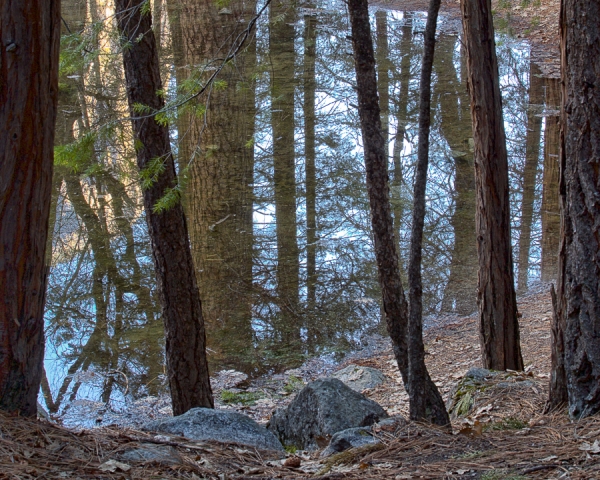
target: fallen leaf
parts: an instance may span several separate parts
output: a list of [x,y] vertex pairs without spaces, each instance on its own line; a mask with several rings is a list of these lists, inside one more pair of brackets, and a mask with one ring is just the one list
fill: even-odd
[[589,442],[584,442],[580,445],[579,449],[583,451],[585,451],[592,454],[596,454],[600,453],[600,445],[598,440],[596,440],[593,444],[587,443]]
[[458,433],[464,435],[475,437],[476,436],[481,436],[483,431],[483,426],[479,421],[475,421],[473,425],[474,426],[467,426],[461,429]]
[[125,472],[129,471],[132,467],[130,465],[114,460],[109,460],[105,462],[98,467],[99,470],[112,473],[116,472],[118,470]]

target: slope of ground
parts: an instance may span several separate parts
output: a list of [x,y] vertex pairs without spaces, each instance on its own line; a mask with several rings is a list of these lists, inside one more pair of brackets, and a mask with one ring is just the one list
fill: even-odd
[[[501,374],[490,387],[474,393],[468,413],[453,420],[452,433],[413,423],[378,430],[382,444],[348,451],[321,461],[317,454],[297,453],[294,461],[282,459],[246,447],[205,442],[197,443],[114,427],[76,432],[48,422],[0,416],[0,478],[139,478],[252,479],[285,478],[355,479],[462,478],[498,479],[555,478],[585,479],[600,478],[600,420],[597,416],[577,422],[571,422],[565,412],[543,413],[549,374],[549,349],[550,297],[545,291],[520,298],[522,345],[527,371]],[[479,352],[476,321],[473,317],[445,319],[443,324],[429,330],[426,336],[428,366],[433,377],[446,395],[450,394],[468,368],[479,364]],[[383,369],[392,381],[364,393],[382,404],[392,414],[407,414],[406,398],[390,350],[377,355],[352,361]],[[148,443],[173,447],[182,458],[170,466],[153,460],[143,464],[119,461],[123,451]]]

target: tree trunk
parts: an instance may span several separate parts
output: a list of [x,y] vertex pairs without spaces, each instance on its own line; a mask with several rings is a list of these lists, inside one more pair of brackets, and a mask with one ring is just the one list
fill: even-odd
[[490,0],[462,0],[461,5],[468,66],[469,90],[471,98],[471,113],[473,125],[475,171],[477,194],[476,228],[479,264],[478,287],[478,302],[480,322],[480,337],[484,367],[496,370],[523,370],[523,364],[520,347],[516,300],[514,284],[511,239],[507,157],[498,74]]
[[124,38],[123,54],[128,98],[131,114],[137,154],[138,166],[143,172],[155,158],[163,159],[163,171],[152,185],[144,191],[144,204],[157,278],[157,283],[166,335],[166,358],[174,415],[179,415],[194,407],[214,407],[205,350],[205,332],[200,300],[189,243],[186,221],[180,201],[163,212],[155,211],[155,205],[171,189],[176,188],[177,182],[174,163],[170,147],[168,127],[159,124],[150,116],[137,117],[132,106],[136,104],[147,105],[155,111],[163,108],[163,99],[156,94],[162,87],[159,71],[157,50],[149,13],[142,14],[143,0],[114,0],[119,29]]
[[414,420],[427,420],[442,427],[451,423],[440,393],[428,374],[424,359],[425,353],[422,335],[422,278],[421,273],[423,232],[426,204],[426,188],[429,157],[430,111],[431,89],[431,77],[435,46],[435,38],[437,19],[441,0],[430,0],[424,39],[424,48],[420,84],[418,155],[414,186],[414,202],[408,275],[409,283],[409,316],[408,339],[409,362],[408,387],[410,402],[410,417]]
[[2,126],[0,136],[0,290],[2,297],[0,304],[0,409],[26,416],[34,416],[37,412],[37,396],[42,374],[44,350],[44,306],[47,272],[45,257],[51,199],[53,151],[58,85],[58,66],[60,23],[60,0],[4,0],[0,7],[0,35],[2,42],[0,53],[0,122]]
[[529,105],[527,117],[527,124],[525,160],[523,175],[523,185],[521,215],[521,221],[518,247],[519,257],[518,283],[518,291],[524,293],[527,289],[529,262],[529,255],[531,243],[531,231],[533,220],[533,210],[535,197],[536,181],[539,158],[542,118],[536,114],[535,106],[540,106],[543,101],[543,81],[540,77],[541,71],[530,59],[530,72]]
[[[368,5],[366,0],[350,0],[348,4],[351,23],[358,96],[358,105],[364,149],[365,166],[376,259],[388,332],[392,341],[394,354],[406,388],[412,403],[413,397],[409,381],[409,368],[407,339],[408,331],[408,311],[400,276],[397,248],[393,230],[393,222],[389,197],[389,181],[387,169],[388,156],[385,147],[385,141],[382,133],[380,111],[378,99],[374,52],[369,23]],[[430,420],[437,422],[438,415],[437,406],[427,390],[419,392],[425,394],[426,409],[435,412]]]
[[[600,183],[600,30],[597,19],[600,11],[600,0],[586,2],[563,0],[561,6],[560,30],[561,34],[561,65],[563,92],[560,163],[561,167],[561,207],[562,235],[559,258],[558,301],[558,320],[555,324],[558,334],[564,337],[564,362],[570,415],[576,419],[600,412],[600,278],[598,274],[600,267],[600,202],[597,197]],[[560,351],[559,358],[553,358],[552,380],[560,375]],[[561,391],[552,385],[551,395],[560,395]]]

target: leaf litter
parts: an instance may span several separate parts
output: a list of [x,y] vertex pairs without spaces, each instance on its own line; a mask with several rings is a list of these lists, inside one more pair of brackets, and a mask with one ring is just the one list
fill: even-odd
[[[228,479],[314,478],[327,479],[481,478],[486,479],[560,478],[579,479],[600,478],[600,416],[595,416],[578,421],[571,421],[564,410],[544,414],[550,371],[550,334],[551,302],[546,287],[519,299],[522,350],[526,367],[525,372],[497,372],[470,392],[469,406],[459,414],[453,415],[452,432],[413,422],[400,421],[374,430],[381,443],[348,450],[322,460],[316,452],[293,452],[282,458],[278,453],[260,451],[246,446],[204,442],[193,442],[183,438],[152,434],[118,426],[76,431],[47,421],[12,417],[0,413],[0,478],[31,479],[36,478],[155,479],[180,478],[221,480]],[[430,328],[425,335],[428,370],[450,404],[467,369],[480,366],[476,314],[468,317],[445,318],[438,326]],[[407,398],[390,347],[367,357],[353,357],[347,362],[378,368],[391,377],[390,381],[362,393],[382,404],[392,415],[408,415]],[[123,460],[123,453],[149,444],[173,448],[180,455],[175,462]],[[255,416],[264,421],[264,414],[259,409]],[[250,409],[239,407],[247,414],[253,414]],[[292,401],[293,394],[286,397],[286,402]]]

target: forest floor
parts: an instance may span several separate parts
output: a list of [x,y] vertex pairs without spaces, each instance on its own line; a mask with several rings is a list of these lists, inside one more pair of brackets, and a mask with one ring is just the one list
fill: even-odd
[[[287,478],[342,479],[476,478],[488,480],[541,478],[600,479],[600,416],[572,422],[564,411],[544,414],[544,406],[547,398],[550,364],[550,333],[551,303],[547,285],[540,285],[534,292],[519,298],[522,351],[526,367],[525,372],[500,373],[487,387],[472,391],[472,404],[467,414],[453,419],[452,433],[410,422],[399,422],[375,432],[382,444],[350,450],[321,460],[317,453],[297,452],[286,459],[244,446],[188,441],[182,438],[158,436],[122,427],[109,427],[77,431],[42,420],[32,420],[0,416],[0,478],[129,478],[258,479]],[[427,364],[432,377],[447,398],[470,367],[479,365],[480,357],[476,315],[466,317],[445,317],[425,334]],[[353,356],[346,362],[379,368],[386,373],[391,380],[364,393],[384,406],[391,415],[407,415],[406,397],[391,351],[386,347],[371,356]],[[181,459],[173,464],[120,462],[120,452],[148,443],[169,446],[178,451]],[[239,404],[238,409],[259,418],[261,412]]]

